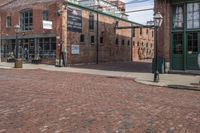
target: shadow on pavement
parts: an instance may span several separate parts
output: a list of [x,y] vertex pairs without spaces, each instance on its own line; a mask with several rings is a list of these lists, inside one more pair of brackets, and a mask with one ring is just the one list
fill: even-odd
[[99,70],[112,71],[129,72],[147,73],[151,73],[152,71],[152,63],[150,62],[122,62],[118,63],[106,63],[94,64],[78,65],[72,65],[72,67],[79,68],[92,69]]

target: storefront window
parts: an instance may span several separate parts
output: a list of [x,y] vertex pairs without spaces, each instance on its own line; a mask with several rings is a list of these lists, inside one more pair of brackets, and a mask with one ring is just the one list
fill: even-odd
[[196,28],[200,28],[200,3],[190,3],[188,4],[187,5],[187,28],[189,29]]
[[173,9],[173,28],[183,28],[183,6],[181,5],[176,5]]
[[174,33],[173,38],[174,52],[174,54],[182,54],[183,52],[183,34],[181,33]]
[[56,43],[56,39],[54,38],[40,38],[39,41],[39,54],[41,58],[55,58]]

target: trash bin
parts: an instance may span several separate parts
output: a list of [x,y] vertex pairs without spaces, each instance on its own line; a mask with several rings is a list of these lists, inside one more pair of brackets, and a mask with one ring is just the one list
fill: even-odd
[[[160,74],[166,73],[165,72],[165,59],[161,57],[158,57],[158,70]],[[152,72],[154,73],[156,68],[155,59],[156,58],[153,58],[152,65]]]
[[22,59],[15,59],[15,68],[22,68],[23,67],[23,63]]

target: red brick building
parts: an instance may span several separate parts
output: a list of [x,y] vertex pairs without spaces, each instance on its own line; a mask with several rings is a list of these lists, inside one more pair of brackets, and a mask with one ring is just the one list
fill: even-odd
[[153,59],[154,55],[154,29],[148,28],[144,28],[140,27],[142,28],[137,28],[134,30],[133,47],[133,60],[135,61],[145,59]]
[[200,37],[199,39],[200,31],[200,2],[195,0],[156,0],[155,3],[155,12],[159,12],[163,15],[164,19],[162,26],[159,31],[158,37],[159,43],[159,57],[165,60],[167,68],[173,70],[184,70],[182,71],[191,70],[198,70],[197,56],[200,51]]
[[50,0],[18,0],[5,3],[1,3],[0,7],[1,17],[1,49],[2,59],[5,61],[16,56],[16,38],[15,25],[20,25],[20,29],[18,33],[17,32],[19,47],[19,54],[21,58],[25,60],[25,54],[28,55],[28,62],[35,60],[39,60],[43,63],[54,64],[58,63],[59,58],[63,60],[68,64],[87,63],[109,62],[118,61],[131,61],[132,55],[132,29],[116,29],[116,25],[118,22],[118,26],[126,26],[139,25],[126,19],[95,10],[76,4],[70,2]]

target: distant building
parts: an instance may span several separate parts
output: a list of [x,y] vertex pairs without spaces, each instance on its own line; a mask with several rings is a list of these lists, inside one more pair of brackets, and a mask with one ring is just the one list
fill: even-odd
[[146,59],[150,59],[154,58],[154,29],[148,28],[144,28],[140,27],[142,28],[137,28],[134,30],[133,31],[133,59],[134,61]]

